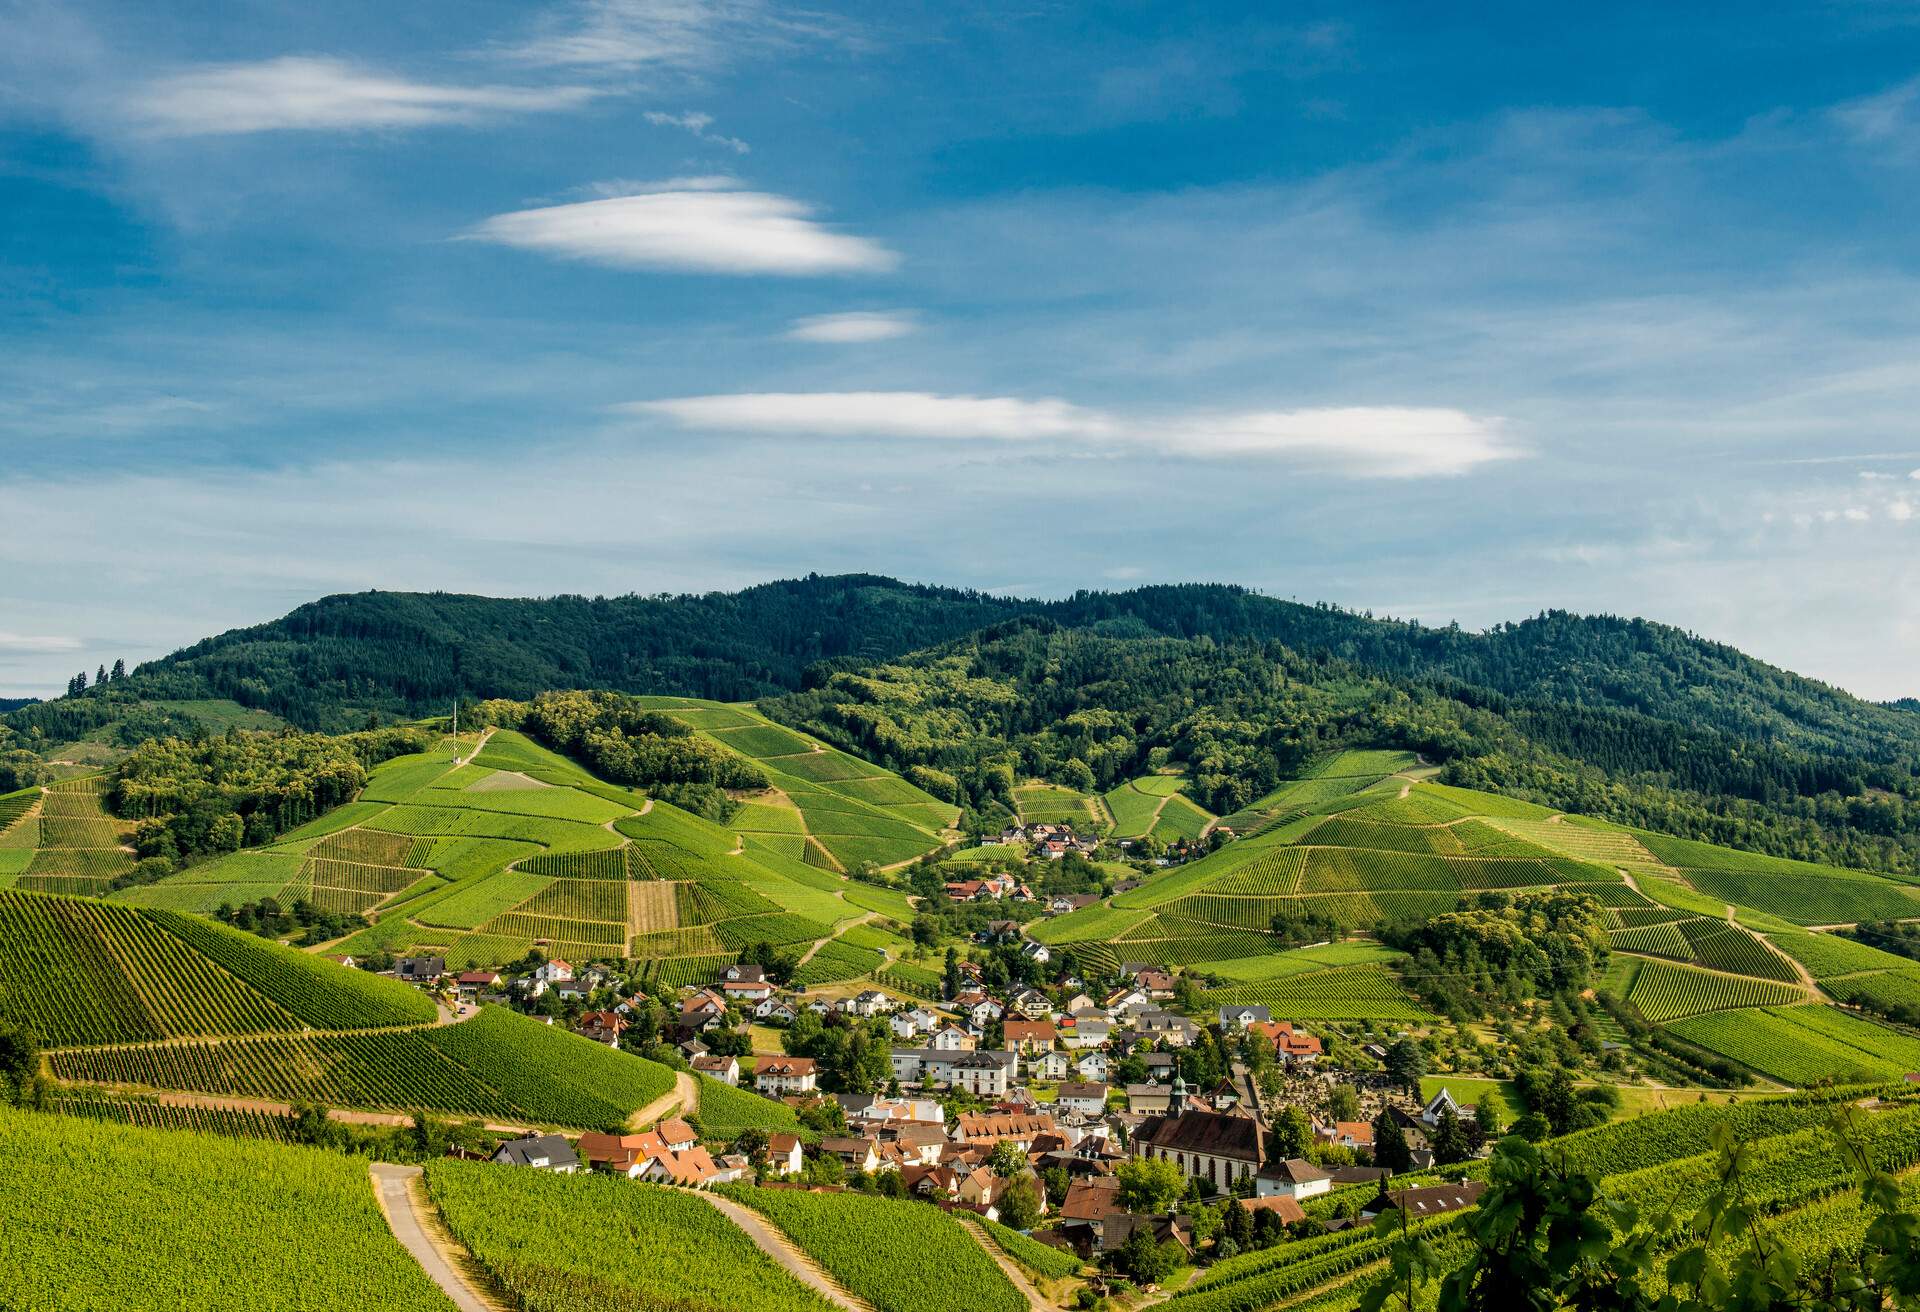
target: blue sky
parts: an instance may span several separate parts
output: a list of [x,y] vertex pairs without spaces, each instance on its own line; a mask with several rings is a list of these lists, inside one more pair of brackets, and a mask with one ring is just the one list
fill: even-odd
[[1670,621],[1875,698],[1920,692],[1920,223],[1920,5],[1539,7],[1097,4],[783,6],[756,0],[569,0],[538,4],[0,3],[0,696],[57,691],[72,669],[149,656],[331,591],[394,586],[519,595],[722,589],[795,573],[857,569],[1032,594],[1200,578],[1474,628],[1557,606]]

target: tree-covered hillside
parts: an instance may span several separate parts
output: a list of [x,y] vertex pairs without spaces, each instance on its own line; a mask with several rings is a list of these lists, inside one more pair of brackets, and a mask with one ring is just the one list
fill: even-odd
[[[1035,616],[1112,638],[1151,636],[1282,643],[1304,658],[1338,660],[1392,679],[1444,679],[1510,698],[1630,711],[1749,738],[1873,760],[1908,760],[1920,752],[1920,714],[1865,702],[1662,624],[1552,612],[1482,634],[1372,618],[1334,607],[1298,605],[1227,585],[1170,585],[1036,602],[849,574],[774,582],[729,594],[533,600],[375,592],[327,597],[269,623],[223,634],[141,667],[125,685],[151,699],[223,697],[276,712],[304,727],[358,727],[367,709],[414,714],[443,710],[453,696],[526,698],[549,689],[579,687],[740,700],[800,689],[816,662],[854,667],[934,646],[1016,616]],[[15,713],[16,717],[52,718],[77,699],[64,698]]]
[[818,672],[818,687],[762,702],[769,714],[903,771],[927,766],[955,776],[971,809],[990,820],[997,806],[1012,808],[1014,783],[1038,775],[1090,793],[1170,765],[1182,767],[1200,804],[1222,816],[1247,806],[1316,755],[1340,744],[1404,748],[1445,766],[1448,782],[1494,789],[1561,809],[1777,854],[1890,870],[1912,870],[1920,850],[1920,788],[1909,749],[1861,721],[1881,760],[1807,747],[1816,735],[1743,738],[1680,716],[1665,720],[1639,710],[1570,704],[1541,695],[1513,696],[1439,676],[1407,677],[1322,652],[1308,654],[1275,640],[1106,636],[1108,629],[1063,629],[1045,620],[1022,619],[886,664]]
[[1014,613],[1021,603],[955,590],[916,587],[863,575],[771,583],[732,594],[601,598],[500,599],[452,594],[364,593],[323,598],[270,623],[213,637],[137,670],[132,684],[149,697],[225,697],[273,711],[302,726],[341,728],[372,710],[390,714],[443,713],[456,696],[527,699],[542,691],[577,687],[743,699],[800,686],[807,665],[837,656],[879,659],[948,639]]

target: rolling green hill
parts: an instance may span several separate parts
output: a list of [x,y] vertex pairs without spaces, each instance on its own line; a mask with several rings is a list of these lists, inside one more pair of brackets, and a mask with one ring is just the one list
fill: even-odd
[[[1031,933],[1092,969],[1112,969],[1120,960],[1172,963],[1217,980],[1210,1002],[1261,1004],[1293,1019],[1418,1020],[1431,1014],[1398,976],[1410,967],[1404,955],[1367,940],[1282,952],[1267,930],[1275,915],[1318,916],[1350,932],[1441,915],[1484,891],[1511,895],[1560,889],[1598,898],[1616,964],[1609,987],[1650,1022],[1671,1027],[1688,1042],[1786,1083],[1902,1074],[1920,1051],[1906,1034],[1812,1002],[1887,1003],[1920,996],[1920,966],[1847,940],[1796,928],[1848,919],[1850,911],[1920,918],[1920,888],[1905,880],[1744,853],[1558,814],[1509,799],[1417,780],[1402,757],[1352,751],[1322,759],[1305,778],[1284,784],[1248,814],[1250,833],[1202,859],[1171,868],[1092,907],[1040,923]],[[1793,1057],[1771,1055],[1773,1044],[1790,1041]]]
[[[234,704],[308,726],[356,727],[367,717],[442,713],[457,697],[526,697],[544,689],[591,687],[704,697],[757,698],[771,719],[901,773],[992,824],[1014,812],[1013,782],[1033,776],[1092,795],[1174,766],[1188,773],[1187,796],[1213,815],[1243,814],[1330,746],[1363,743],[1417,750],[1457,782],[1654,830],[1785,856],[1891,871],[1920,869],[1920,715],[1871,704],[1659,623],[1553,612],[1479,633],[1393,622],[1216,585],[1176,585],[1036,602],[852,576],[793,580],[709,596],[523,600],[379,592],[326,598],[271,623],[210,638],[106,687],[0,716],[0,759],[162,706]],[[1196,820],[1176,803],[1171,834]]]
[[[847,880],[839,871],[865,860],[907,861],[942,843],[933,826],[951,822],[955,810],[892,775],[829,748],[758,757],[778,786],[740,809],[737,825],[722,827],[661,801],[607,783],[514,730],[388,761],[373,769],[359,798],[270,843],[201,862],[157,882],[120,889],[110,897],[125,906],[204,915],[271,897],[284,908],[303,900],[325,911],[365,916],[375,923],[336,945],[338,951],[444,954],[454,969],[516,961],[533,949],[574,961],[635,959],[649,978],[671,986],[703,979],[746,947],[764,941],[799,955],[821,943],[819,974],[836,962],[854,978],[884,965],[881,951],[831,943],[837,927],[870,913],[910,920],[912,908],[903,893]],[[734,750],[778,751],[793,736],[746,711],[682,700],[671,711],[695,720],[733,716],[760,739],[722,730],[710,736]],[[54,859],[45,848],[34,848],[23,867]]]

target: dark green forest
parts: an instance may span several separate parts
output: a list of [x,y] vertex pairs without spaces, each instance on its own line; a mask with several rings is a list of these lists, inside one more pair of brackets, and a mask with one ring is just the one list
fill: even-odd
[[[127,689],[150,699],[231,698],[310,728],[361,728],[367,710],[410,716],[443,712],[454,696],[526,698],[554,688],[594,688],[743,700],[801,689],[820,662],[853,668],[940,644],[1019,615],[1113,637],[1209,638],[1219,643],[1281,643],[1303,657],[1343,662],[1389,678],[1443,679],[1507,697],[1566,706],[1626,710],[1747,739],[1874,761],[1905,761],[1920,753],[1920,716],[1910,708],[1874,705],[1665,625],[1642,620],[1551,612],[1481,634],[1370,617],[1331,606],[1297,604],[1223,584],[1168,585],[1040,602],[898,582],[878,575],[811,576],[700,596],[557,597],[535,600],[376,592],[327,597],[266,624],[222,634],[140,667],[106,693]],[[6,718],[17,727],[54,721],[101,692],[25,707]]]

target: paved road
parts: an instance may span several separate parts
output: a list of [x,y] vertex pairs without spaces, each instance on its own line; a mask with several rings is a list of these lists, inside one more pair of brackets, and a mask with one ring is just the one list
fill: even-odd
[[421,1167],[376,1163],[370,1166],[377,1197],[395,1236],[462,1312],[502,1312],[498,1305],[482,1293],[450,1258],[451,1240],[437,1241],[422,1213],[426,1204],[419,1196],[416,1182],[422,1173]]
[[650,1125],[674,1113],[684,1116],[698,1113],[698,1083],[689,1072],[675,1072],[674,1087],[648,1104],[636,1110],[629,1119],[629,1125],[636,1128]]
[[783,1234],[750,1209],[718,1195],[702,1190],[691,1192],[719,1210],[744,1232],[761,1250],[798,1279],[849,1312],[874,1312],[870,1306],[844,1289],[808,1258]]

